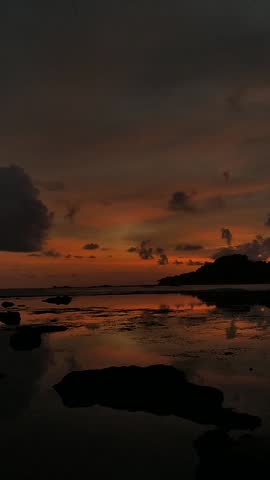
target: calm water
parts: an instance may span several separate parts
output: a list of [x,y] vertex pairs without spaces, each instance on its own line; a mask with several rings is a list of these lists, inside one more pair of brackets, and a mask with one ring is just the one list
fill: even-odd
[[[225,405],[262,418],[262,427],[252,434],[252,449],[247,441],[246,456],[262,451],[266,459],[270,453],[270,310],[262,305],[236,309],[206,304],[191,294],[163,293],[149,294],[144,291],[144,295],[138,294],[87,296],[75,296],[69,306],[55,306],[44,303],[41,296],[14,298],[22,317],[22,324],[47,324],[68,326],[68,331],[43,335],[41,347],[27,352],[14,351],[9,344],[14,328],[0,324],[0,371],[5,377],[0,378],[1,432],[0,442],[1,470],[5,479],[40,479],[109,478],[177,478],[196,479],[199,460],[193,443],[207,431],[213,429],[174,417],[163,417],[142,413],[132,413],[99,407],[80,409],[66,409],[52,386],[70,371],[111,366],[169,364],[185,371],[190,381],[220,388],[224,392]],[[245,432],[233,432],[233,438],[239,439]]]

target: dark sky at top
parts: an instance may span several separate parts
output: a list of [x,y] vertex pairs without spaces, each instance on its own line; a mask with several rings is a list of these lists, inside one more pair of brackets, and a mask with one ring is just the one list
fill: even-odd
[[[59,279],[72,274],[84,282],[95,283],[93,276],[103,281],[108,276],[115,282],[133,278],[151,280],[168,273],[181,271],[191,258],[201,260],[211,257],[216,249],[226,246],[221,234],[221,228],[230,228],[235,246],[252,242],[258,234],[268,237],[267,217],[270,209],[269,174],[270,126],[269,52],[270,42],[270,3],[264,0],[206,1],[50,0],[45,1],[3,0],[1,4],[0,47],[1,68],[0,85],[0,125],[1,129],[0,168],[13,164],[23,168],[40,190],[40,199],[55,216],[44,221],[47,229],[50,222],[49,241],[41,247],[41,256],[31,258],[22,253],[2,254],[8,271],[12,272],[13,262],[21,262],[21,269],[38,270],[38,282],[46,284],[51,282],[49,275],[59,275]],[[139,254],[141,242],[148,242],[152,249],[163,248],[170,261],[160,265],[158,254],[148,261],[143,261]],[[86,258],[68,261],[63,255],[84,256],[83,245],[92,243],[100,245],[100,255],[91,259],[91,273]],[[174,247],[180,243],[202,245],[202,250],[181,255]],[[10,191],[1,207],[7,214],[10,203],[8,195],[19,196]],[[61,254],[53,262],[44,253],[52,250]],[[138,248],[134,254],[126,251],[131,247]],[[18,273],[17,284],[23,281],[22,274]]]

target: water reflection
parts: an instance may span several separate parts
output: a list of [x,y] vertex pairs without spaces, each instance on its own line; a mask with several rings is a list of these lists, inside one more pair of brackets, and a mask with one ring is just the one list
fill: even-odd
[[[101,478],[116,475],[120,478],[132,478],[171,477],[177,472],[178,478],[214,478],[214,469],[219,479],[234,463],[245,472],[244,458],[254,450],[254,465],[258,465],[260,447],[269,459],[270,417],[269,413],[270,393],[269,385],[270,375],[270,310],[266,294],[251,298],[235,296],[228,301],[222,295],[215,299],[199,292],[192,294],[170,294],[87,297],[74,297],[72,305],[48,307],[40,298],[26,298],[19,300],[22,328],[29,327],[41,336],[40,346],[30,351],[14,351],[9,340],[21,331],[2,324],[0,328],[0,393],[1,419],[5,419],[6,434],[0,441],[0,448],[4,453],[3,470],[7,472],[6,478],[21,478],[21,470],[25,479],[37,478],[37,474],[31,465],[42,465],[38,478],[75,478],[78,464],[90,476],[93,472]],[[212,430],[174,416],[160,418],[144,413],[117,412],[100,406],[71,412],[63,407],[52,387],[71,371],[103,368],[128,365],[147,366],[155,364],[166,364],[184,371],[190,383],[211,386],[224,392],[224,408],[232,408],[262,418],[263,425],[249,440],[240,433],[229,437],[227,432]],[[13,459],[8,455],[16,441],[20,443],[20,451],[13,452]],[[134,465],[134,451],[136,451],[137,472],[133,471],[129,465]],[[29,452],[33,452],[33,458],[29,459]],[[199,461],[198,468],[193,467]]]
[[216,479],[241,478],[252,478],[263,475],[269,468],[269,447],[270,443],[268,439],[261,440],[251,435],[243,435],[235,440],[229,434],[223,430],[213,430],[206,432],[194,441],[194,446],[199,457],[200,461],[197,471],[197,479],[207,479],[212,480]]
[[39,381],[46,371],[48,367],[50,354],[45,345],[41,346],[38,350],[33,353],[16,354],[9,346],[10,336],[10,332],[1,332],[0,339],[0,361],[2,378],[0,378],[0,417],[2,421],[16,417],[22,414],[29,406],[33,397],[37,393]]

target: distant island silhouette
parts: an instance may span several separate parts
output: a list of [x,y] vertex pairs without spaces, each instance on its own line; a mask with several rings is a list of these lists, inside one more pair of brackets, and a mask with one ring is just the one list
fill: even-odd
[[270,262],[260,261],[252,261],[245,255],[235,254],[228,256],[223,256],[219,258],[212,263],[208,262],[195,271],[178,275],[161,278],[158,282],[160,286],[202,285],[243,284],[270,284]]

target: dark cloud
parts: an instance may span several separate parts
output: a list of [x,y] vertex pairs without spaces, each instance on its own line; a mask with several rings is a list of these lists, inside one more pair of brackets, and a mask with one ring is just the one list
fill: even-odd
[[235,254],[241,254],[246,255],[252,260],[261,260],[266,261],[270,256],[270,237],[265,238],[259,235],[252,241],[245,243],[232,247],[223,248],[214,253],[212,257],[215,259],[224,256]]
[[188,267],[189,266],[200,266],[204,265],[204,262],[199,261],[195,261],[191,259],[187,262]]
[[[46,250],[39,253],[33,253],[29,254],[29,256],[34,257],[44,257],[55,258],[59,258],[63,256],[61,253],[52,249],[48,250]],[[72,256],[66,256],[66,258],[70,257]]]
[[226,241],[227,245],[230,246],[231,246],[233,237],[231,232],[230,229],[226,228],[222,228],[221,231],[221,238]]
[[76,255],[69,254],[65,255],[63,255],[59,252],[54,250],[47,250],[49,251],[45,251],[38,253],[33,253],[29,254],[29,256],[34,257],[47,257],[57,259],[57,258],[74,259],[93,259],[97,258],[96,256],[92,255],[88,256]]
[[188,244],[177,244],[175,248],[176,251],[196,251],[204,249],[202,248],[204,247],[198,244],[190,244],[186,243]]
[[41,249],[46,238],[52,222],[52,214],[49,213],[47,208],[39,198],[39,192],[34,186],[31,179],[21,167],[14,166],[8,167],[0,167],[0,223],[1,227],[0,246],[1,251],[26,252],[37,251]]
[[143,260],[152,260],[156,258],[157,256],[157,261],[158,265],[167,265],[169,262],[168,256],[167,256],[165,251],[162,247],[158,247],[154,248],[149,240],[146,240],[142,241],[139,247],[130,247],[127,252],[134,253],[138,253],[139,257]]
[[61,192],[65,190],[65,185],[63,182],[51,180],[37,180],[36,183],[37,186],[45,190],[52,192]]
[[157,263],[160,265],[167,265],[169,262],[168,256],[166,254],[164,249],[160,247],[157,247],[155,251],[159,258],[158,257]]
[[[2,57],[8,62],[0,81],[4,106],[10,105],[9,115],[2,114],[2,122],[7,133],[24,131],[25,139],[33,139],[33,149],[38,149],[48,160],[52,166],[56,163],[63,165],[68,161],[77,167],[77,158],[72,160],[72,155],[81,146],[84,152],[102,147],[113,138],[120,139],[139,125],[144,129],[148,121],[163,118],[165,122],[178,112],[177,123],[181,116],[186,120],[186,110],[195,107],[196,117],[191,119],[192,124],[196,122],[201,105],[197,103],[197,96],[206,97],[209,90],[220,111],[220,105],[214,91],[219,82],[236,83],[230,87],[231,104],[239,103],[239,93],[242,87],[237,85],[238,79],[242,76],[251,80],[260,76],[265,79],[269,70],[268,53],[270,41],[269,26],[269,6],[265,0],[225,2],[191,0],[178,2],[173,0],[167,2],[147,0],[140,2],[114,1],[113,8],[110,0],[85,2],[78,1],[78,14],[63,0],[57,1],[53,7],[50,1],[43,5],[32,0],[27,1],[29,8],[22,9],[20,0],[12,0],[12,6],[1,8],[1,41]],[[86,154],[83,162],[88,165],[90,156]],[[211,126],[214,133],[215,126],[211,118]],[[180,125],[179,131],[188,131]]]
[[196,211],[196,207],[193,203],[193,196],[186,193],[186,192],[182,191],[178,191],[174,193],[169,201],[168,206],[169,210],[175,211],[179,211],[192,212]]
[[67,212],[64,218],[71,223],[74,223],[76,217],[80,210],[80,206],[72,205],[74,206],[70,206],[66,207]]
[[76,255],[67,254],[69,255],[65,255],[65,258],[68,259],[94,259],[97,257],[93,255],[88,256]]
[[149,240],[143,240],[137,250],[138,253],[141,259],[146,260],[150,260],[154,259],[153,250],[153,246],[152,248]]
[[62,256],[63,255],[59,252],[52,249],[50,250],[49,250],[42,252],[43,256],[47,257],[58,258]]
[[184,262],[177,259],[172,263],[175,265],[183,265],[184,263]]
[[129,248],[128,248],[127,252],[132,253],[138,252],[137,251],[137,247],[131,247]]
[[162,253],[159,255],[158,264],[164,266],[162,265],[167,265],[169,262],[169,260],[166,254],[164,253]]
[[85,250],[96,250],[100,248],[99,244],[95,243],[89,243],[85,245],[82,248]]
[[197,198],[195,202],[194,194],[188,194],[182,191],[179,191],[174,193],[169,201],[168,206],[169,210],[177,212],[181,212],[192,213],[200,214],[222,209],[226,208],[226,203],[224,197],[219,195],[211,196],[207,198]]

